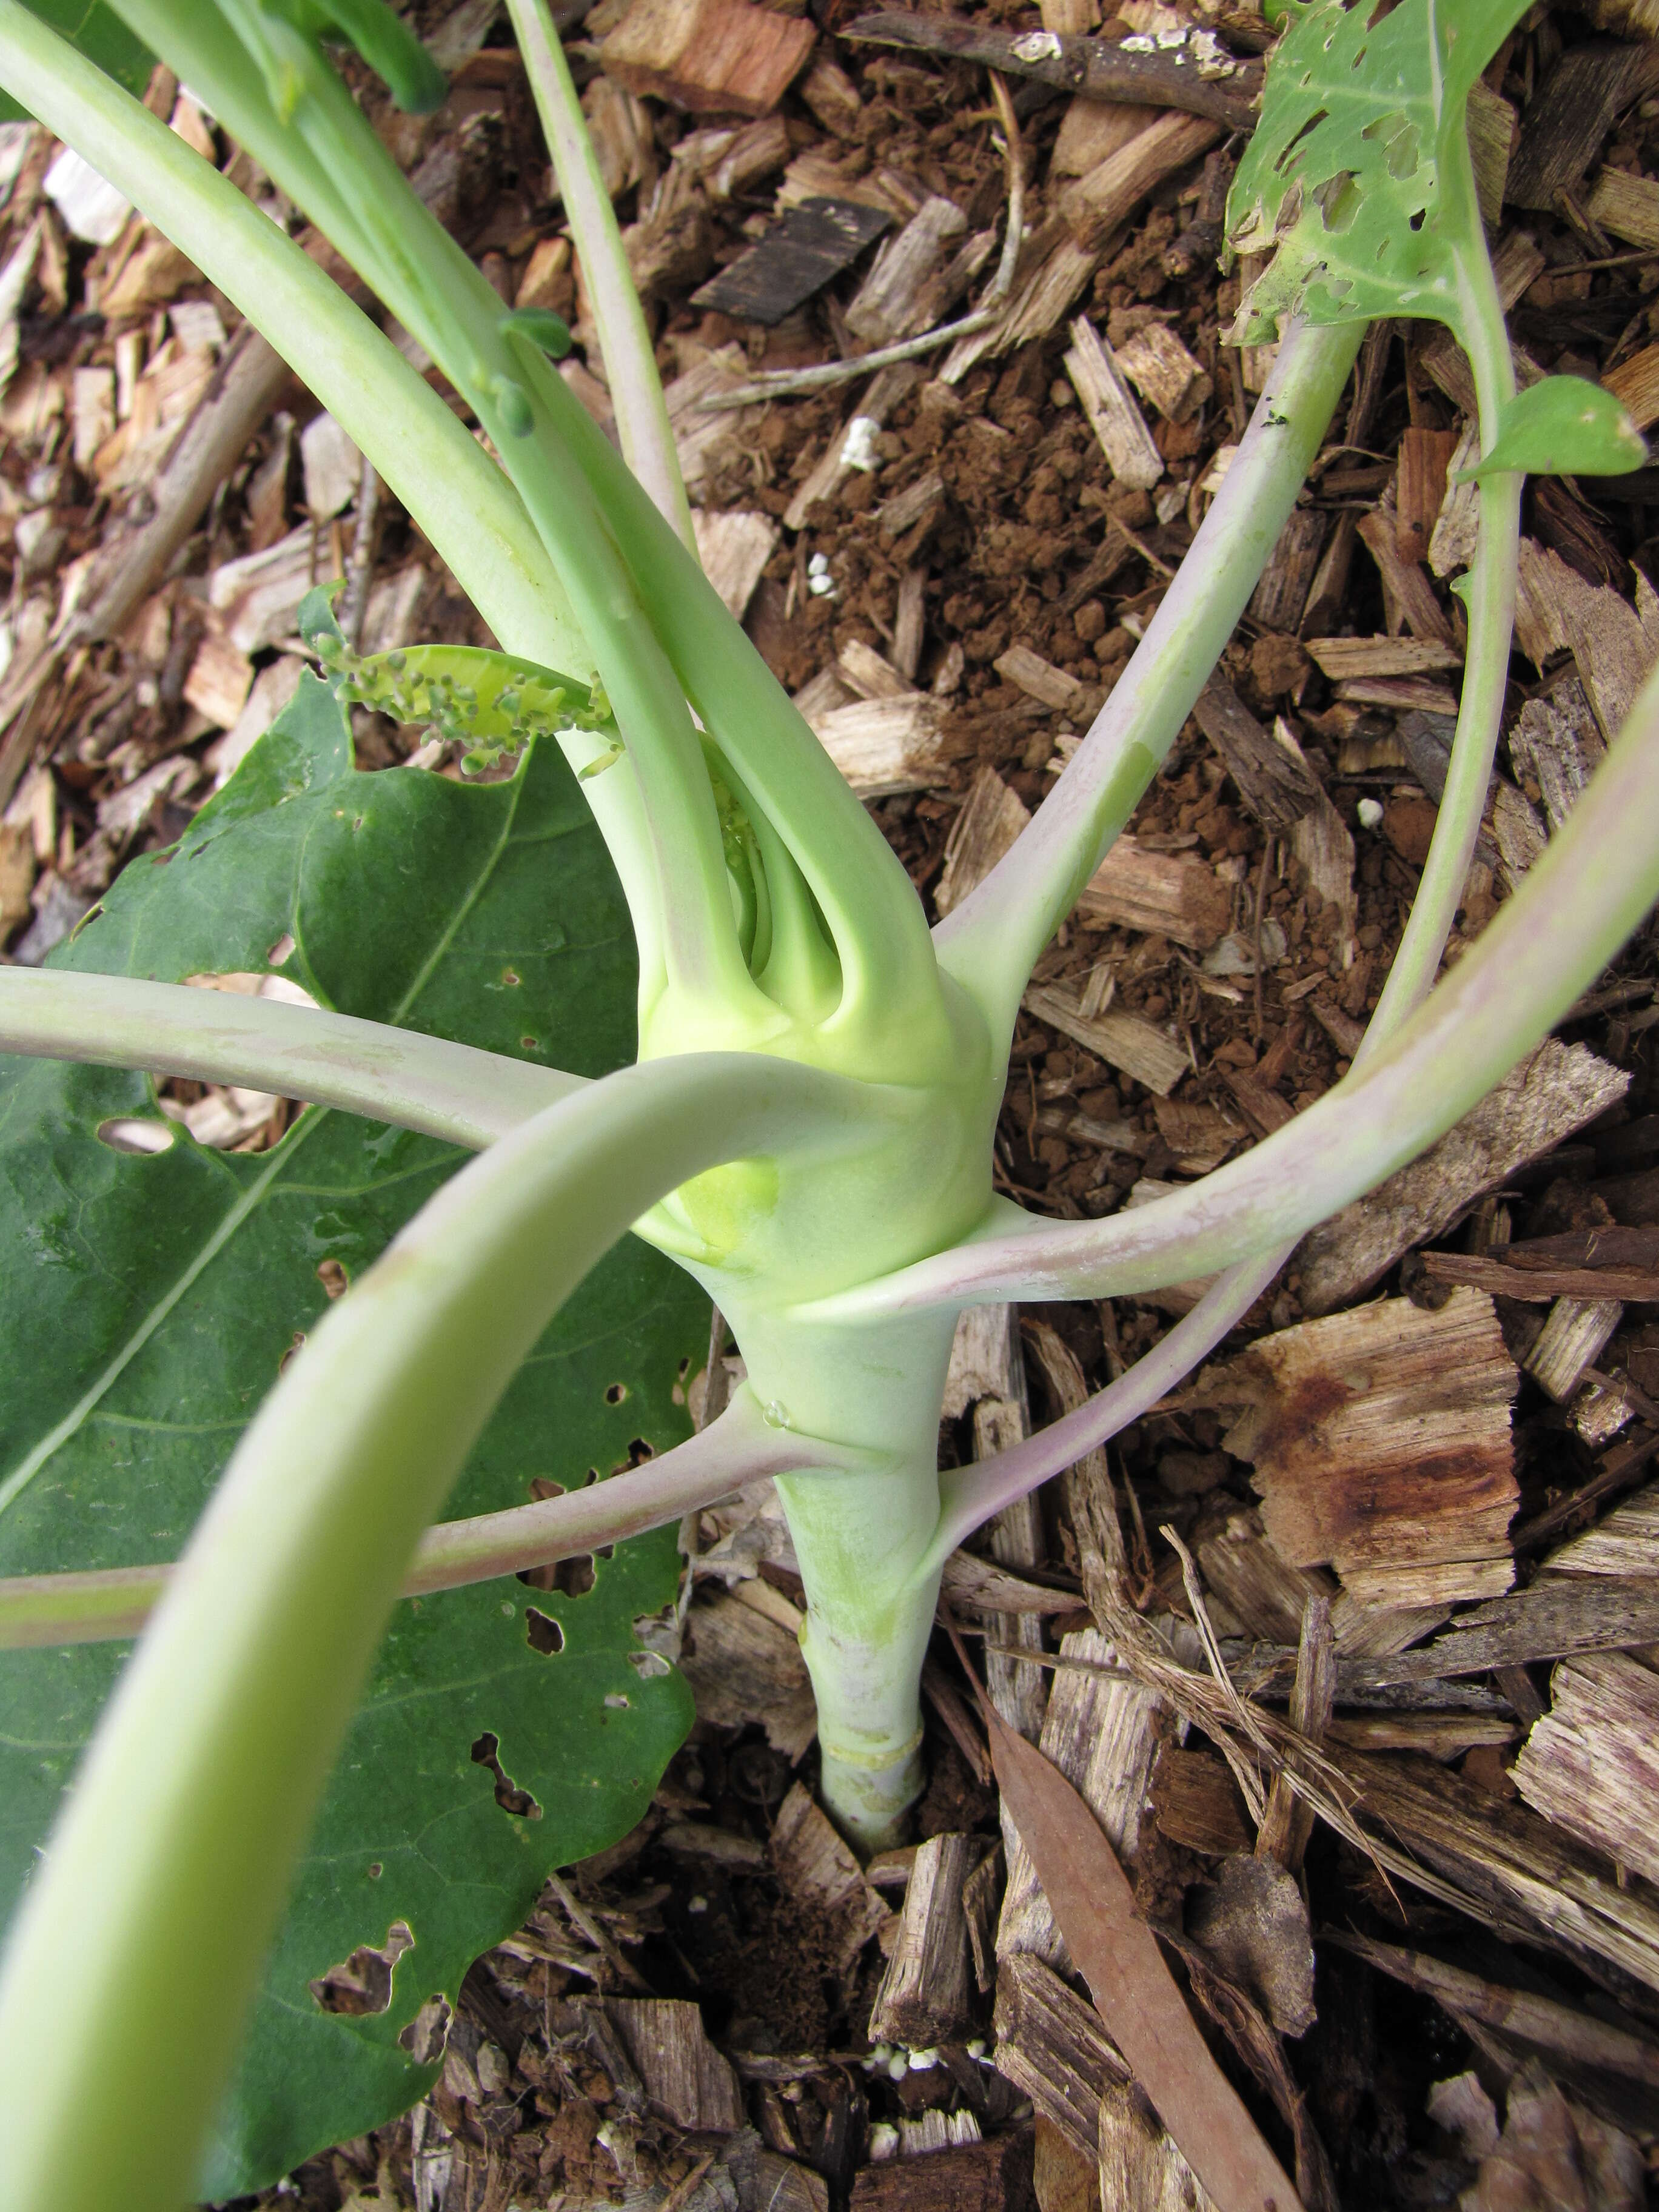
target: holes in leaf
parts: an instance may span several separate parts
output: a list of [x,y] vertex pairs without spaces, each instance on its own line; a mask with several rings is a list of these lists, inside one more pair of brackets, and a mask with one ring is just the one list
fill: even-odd
[[630,1700],[626,1695],[619,1692],[613,1692],[605,1694],[603,1702],[606,1709],[630,1709]]
[[380,1862],[371,1863],[368,1869],[368,1878],[372,1880],[379,1880],[383,1873],[383,1867]]
[[543,1809],[530,1792],[520,1789],[504,1771],[499,1761],[499,1739],[495,1733],[487,1731],[472,1744],[471,1753],[472,1762],[487,1768],[494,1777],[495,1802],[506,1812],[516,1817],[540,1820]]
[[175,1140],[177,1133],[173,1125],[164,1120],[135,1117],[110,1117],[100,1122],[95,1132],[97,1139],[111,1149],[133,1156],[155,1156],[169,1151]]
[[520,975],[510,966],[502,970],[501,981],[504,987],[517,987],[520,981]]
[[290,933],[283,932],[269,949],[266,957],[270,965],[274,968],[282,968],[296,950],[296,941]]
[[392,1923],[382,1947],[359,1946],[344,1962],[331,1968],[309,1985],[314,2001],[323,2012],[358,2017],[385,2013],[390,2007],[396,1966],[402,1955],[414,1947],[415,1938],[406,1922],[398,1920]]
[[565,1646],[564,1633],[559,1621],[543,1613],[532,1607],[526,1608],[527,1642],[532,1649],[543,1656],[560,1656]]
[[331,1302],[342,1296],[349,1286],[349,1278],[344,1268],[336,1258],[327,1258],[319,1263],[316,1273]]
[[627,1662],[642,1681],[667,1675],[671,1671],[670,1662],[659,1654],[650,1650],[641,1650],[628,1654]]
[[286,1372],[288,1367],[303,1348],[307,1340],[305,1331],[295,1331],[290,1344],[279,1360],[278,1366],[279,1376]]
[[443,2057],[453,2014],[447,1997],[440,1991],[426,2001],[415,2017],[398,2035],[398,2045],[419,2063],[434,2064]]
[[525,1036],[520,1038],[520,1048],[526,1051],[533,1051],[538,1048],[538,1041],[535,1036]]
[[606,1388],[605,1394],[605,1402],[615,1407],[623,1402],[628,1395],[627,1385],[617,1381]]

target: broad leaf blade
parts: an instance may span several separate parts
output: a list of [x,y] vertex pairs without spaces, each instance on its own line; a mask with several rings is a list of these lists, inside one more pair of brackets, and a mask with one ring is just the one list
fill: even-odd
[[[430,1993],[454,1995],[470,1959],[521,1922],[548,1869],[599,1849],[634,1825],[691,1716],[684,1685],[644,1655],[631,1624],[673,1596],[675,1546],[668,1533],[620,1547],[580,1597],[492,1583],[401,1607],[330,1787],[203,2187],[216,2197],[261,2186],[316,2148],[385,2120],[431,2080],[397,2041]],[[449,1146],[349,1116],[309,1109],[273,1152],[245,1158],[178,1142],[149,1158],[113,1151],[94,1133],[107,1119],[157,1114],[145,1077],[24,1060],[0,1062],[0,1331],[11,1370],[0,1401],[0,1574],[119,1564],[173,1554],[286,1352],[326,1306],[328,1261],[355,1279],[459,1162]],[[338,705],[308,676],[292,705],[171,853],[136,860],[63,957],[68,965],[175,981],[201,972],[263,970],[294,939],[284,969],[325,1005],[596,1074],[633,1057],[635,961],[619,887],[573,780],[554,747],[534,746],[512,781],[469,787],[411,769],[358,775]],[[706,1343],[707,1305],[671,1264],[629,1239],[561,1314],[487,1429],[447,1510],[471,1514],[526,1502],[538,1477],[568,1486],[679,1440],[681,1367]],[[95,1646],[0,1657],[0,1859],[7,1897],[23,1880],[124,1653]],[[414,1932],[385,2014],[353,2019],[319,2011],[308,1985],[401,1920]],[[543,1809],[537,1820],[502,1811],[473,1745],[495,1735],[501,1769]],[[549,1656],[528,1642],[527,1606],[560,1625],[565,1648]]]
[[1452,255],[1460,242],[1480,251],[1475,211],[1443,191],[1448,161],[1467,162],[1465,104],[1471,86],[1526,8],[1527,0],[1405,0],[1379,21],[1372,0],[1290,0],[1287,27],[1268,65],[1261,118],[1229,194],[1228,243],[1236,252],[1274,254],[1242,305],[1233,336],[1253,343],[1273,336],[1283,316],[1297,312],[1321,324],[1398,315],[1433,317],[1459,329],[1461,313]]

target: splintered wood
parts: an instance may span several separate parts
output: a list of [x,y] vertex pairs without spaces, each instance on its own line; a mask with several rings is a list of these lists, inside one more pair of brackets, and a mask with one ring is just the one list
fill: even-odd
[[1513,1773],[1523,1799],[1557,1825],[1653,1881],[1659,1881],[1659,1675],[1634,1654],[1603,1651],[1564,1661],[1553,1670],[1550,1711],[1534,1725]]
[[775,106],[812,51],[817,34],[811,22],[789,19],[739,0],[636,0],[600,46],[600,60],[608,75],[635,94],[653,94],[693,112],[763,116]]
[[1030,818],[1028,808],[991,766],[979,769],[946,842],[943,872],[934,892],[935,908],[943,917],[982,882],[1005,854],[1011,849]]
[[1393,1609],[1492,1595],[1509,1589],[1513,1569],[1506,1532],[1519,1497],[1512,1470],[1510,1407],[1518,1381],[1487,1296],[1461,1289],[1437,1312],[1421,1310],[1405,1299],[1389,1300],[1279,1333],[1259,1342],[1237,1365],[1266,1383],[1263,1394],[1224,1439],[1228,1451],[1254,1462],[1267,1531],[1285,1558],[1298,1565],[1331,1565],[1358,1602]]
[[1442,1233],[1473,1199],[1597,1117],[1623,1096],[1631,1079],[1582,1046],[1547,1039],[1478,1106],[1426,1152],[1305,1238],[1293,1263],[1300,1271],[1303,1310],[1315,1315],[1326,1313],[1369,1289],[1407,1250]]
[[983,1847],[966,1834],[943,1834],[928,1838],[918,1849],[907,1888],[899,1928],[869,2022],[869,2039],[925,2048],[968,2033],[973,2016],[968,1925],[963,1903],[964,1886]]

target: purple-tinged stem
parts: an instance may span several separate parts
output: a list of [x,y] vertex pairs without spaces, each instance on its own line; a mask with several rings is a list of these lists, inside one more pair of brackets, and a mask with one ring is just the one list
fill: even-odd
[[[406,1598],[520,1573],[673,1522],[764,1476],[824,1467],[851,1456],[834,1445],[769,1426],[745,1390],[715,1423],[660,1457],[584,1488],[515,1509],[432,1526],[422,1537],[400,1594]],[[124,1638],[139,1633],[175,1571],[169,1562],[139,1566],[0,1580],[0,1649],[52,1646]]]

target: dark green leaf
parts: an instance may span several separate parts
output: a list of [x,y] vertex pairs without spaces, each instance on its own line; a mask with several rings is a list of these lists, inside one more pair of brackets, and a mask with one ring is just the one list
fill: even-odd
[[1632,417],[1613,394],[1579,377],[1550,376],[1514,396],[1504,408],[1495,446],[1474,466],[1461,473],[1460,480],[1477,480],[1492,472],[1514,471],[1534,474],[1619,475],[1642,467],[1647,458],[1646,446]]
[[[143,95],[153,66],[153,57],[104,0],[22,0],[32,13],[66,39],[118,84],[136,96]],[[0,90],[0,121],[21,118],[27,112],[7,94]]]
[[[331,1785],[202,2188],[216,2197],[260,2186],[320,2145],[362,2132],[405,2106],[433,2077],[397,2040],[434,1991],[453,1997],[471,1958],[520,1923],[548,1869],[604,1847],[635,1824],[691,1715],[684,1685],[644,1655],[632,1624],[674,1595],[675,1543],[668,1532],[619,1547],[581,1596],[491,1583],[401,1606]],[[99,1140],[100,1123],[158,1113],[143,1076],[15,1059],[0,1063],[0,1328],[8,1379],[0,1396],[0,1574],[123,1564],[173,1554],[288,1350],[326,1307],[325,1276],[355,1278],[458,1163],[451,1148],[410,1133],[311,1109],[273,1152],[246,1157],[206,1151],[181,1133],[169,1151],[141,1158]],[[291,706],[172,852],[134,861],[62,957],[67,966],[167,979],[280,967],[325,1005],[597,1075],[633,1057],[635,961],[624,908],[607,856],[557,750],[535,745],[512,781],[468,787],[410,769],[359,775],[337,702],[308,675]],[[579,1484],[684,1435],[680,1366],[706,1344],[707,1304],[672,1266],[628,1239],[557,1318],[489,1426],[447,1510],[471,1514],[526,1502],[536,1480]],[[123,1655],[122,1646],[0,1656],[0,1864],[7,1898],[22,1881]],[[413,1934],[384,2014],[353,2019],[320,2011],[308,1985],[403,1921]],[[502,1772],[542,1808],[539,1820],[503,1811],[472,1747],[489,1735]],[[530,1605],[563,1632],[556,1656],[531,1645]]]

